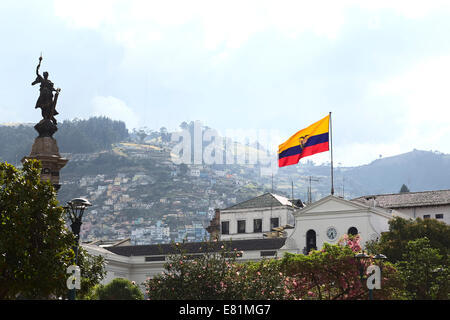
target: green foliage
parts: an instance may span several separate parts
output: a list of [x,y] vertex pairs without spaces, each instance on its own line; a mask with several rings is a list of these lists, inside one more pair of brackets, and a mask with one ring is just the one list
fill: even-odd
[[[74,254],[73,249],[75,238],[65,225],[64,211],[56,199],[56,193],[50,181],[42,182],[40,178],[41,165],[39,161],[32,160],[24,163],[23,169],[19,170],[7,163],[0,163],[0,253],[0,299],[45,299],[61,297],[66,297],[68,291],[66,285],[68,275],[66,271],[68,266],[73,263]],[[80,294],[82,295],[104,277],[103,258],[91,256],[81,249],[78,258],[82,278]]]
[[78,261],[77,263],[81,270],[81,288],[76,291],[76,300],[89,300],[91,295],[93,291],[99,284],[103,280],[106,273],[104,266],[105,262],[103,256],[96,256],[90,255],[87,251],[80,247],[78,255]]
[[[365,281],[361,279],[360,268],[366,269],[369,264],[380,264],[371,258],[361,264],[355,258],[354,253],[349,246],[331,245],[325,244],[321,251],[313,251],[308,255],[287,253],[282,259],[271,259],[254,262],[238,263],[236,259],[240,253],[232,249],[232,243],[217,248],[218,243],[209,243],[206,254],[193,258],[184,253],[180,244],[177,253],[171,257],[170,262],[166,263],[164,272],[146,281],[147,293],[150,299],[181,299],[204,300],[236,299],[240,300],[293,299],[368,299],[368,292]],[[374,299],[398,299],[403,297],[403,285],[395,267],[389,263],[382,263],[382,289],[374,292]]]
[[237,263],[237,259],[242,253],[232,248],[233,243],[223,243],[211,242],[205,244],[205,253],[194,257],[188,255],[182,245],[176,245],[176,254],[172,255],[166,264],[164,273],[146,281],[147,293],[150,299],[154,300],[167,299],[174,300],[181,299],[204,300],[219,300],[223,299],[230,300],[273,299],[281,299],[285,297],[285,290],[283,285],[284,275],[280,273],[278,265],[270,261],[263,261],[256,263]]
[[57,132],[54,137],[58,140],[61,152],[74,153],[85,153],[94,152],[111,149],[111,144],[122,141],[128,137],[128,130],[127,130],[124,122],[111,120],[105,117],[94,117],[87,120],[80,120],[76,119],[71,121],[64,121]]
[[93,299],[102,300],[143,300],[144,296],[143,294],[137,285],[126,279],[120,278],[116,278],[106,285],[98,285],[92,297]]
[[446,300],[450,299],[450,272],[449,259],[439,254],[439,250],[431,247],[430,240],[425,237],[410,241],[406,244],[406,250],[402,255],[403,261],[398,262],[398,270],[406,285],[407,293],[407,297],[413,299],[441,299]]
[[[120,121],[114,121],[104,117],[94,117],[87,120],[80,120],[76,119],[72,121],[66,120],[58,125],[58,130],[54,136],[58,141],[60,151],[66,153],[88,153],[111,149],[112,143],[121,142],[129,136],[124,122]],[[18,165],[23,156],[29,154],[32,145],[37,133],[32,126],[18,125],[20,126],[0,126],[0,159]]]
[[397,217],[389,221],[389,231],[382,234],[378,242],[369,242],[366,246],[370,253],[382,253],[386,255],[390,261],[394,263],[403,260],[403,255],[407,250],[407,245],[409,241],[425,237],[429,239],[431,248],[437,249],[441,255],[448,258],[450,251],[450,226],[443,222],[432,219],[424,219],[408,220]]
[[[280,262],[282,270],[291,278],[287,280],[293,284],[291,295],[298,299],[339,300],[367,299],[368,295],[368,291],[365,282],[361,278],[361,271],[366,269],[371,264],[380,264],[372,259],[368,259],[365,261],[357,261],[354,256],[355,254],[349,246],[332,245],[325,243],[321,250],[313,250],[308,255],[287,253]],[[374,295],[374,299],[397,299],[402,293],[401,289],[402,285],[397,274],[394,266],[389,263],[383,263],[383,273],[381,285],[382,290],[375,290]]]
[[41,166],[39,161],[26,161],[21,171],[7,163],[0,163],[0,299],[13,299],[17,297],[32,299],[45,299],[50,297],[63,295],[66,291],[66,270],[71,262],[74,255],[71,247],[74,241],[73,234],[66,229],[63,217],[63,208],[59,206],[55,196],[55,191],[50,182],[41,182],[40,177]]
[[407,193],[411,191],[409,189],[404,183],[401,187],[400,191],[398,192],[403,193]]

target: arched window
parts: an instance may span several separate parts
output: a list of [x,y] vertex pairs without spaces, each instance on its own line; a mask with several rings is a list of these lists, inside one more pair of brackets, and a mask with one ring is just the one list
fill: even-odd
[[356,227],[350,227],[347,232],[348,235],[353,235],[353,236],[358,234],[358,231]]
[[306,254],[308,254],[310,250],[316,250],[316,232],[313,230],[311,229],[307,231],[306,236]]

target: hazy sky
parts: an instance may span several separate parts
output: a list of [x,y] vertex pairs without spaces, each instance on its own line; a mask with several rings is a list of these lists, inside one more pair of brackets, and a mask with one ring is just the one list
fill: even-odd
[[[59,120],[103,115],[126,122],[128,129],[143,127],[158,129],[163,126],[174,131],[182,121],[201,120],[204,124],[224,132],[229,129],[273,130],[278,145],[297,131],[333,112],[334,161],[343,165],[358,165],[368,163],[381,155],[385,157],[417,149],[450,152],[450,1],[444,1],[234,1],[148,1],[83,1],[0,1],[0,36],[2,43],[0,54],[0,122],[36,122],[40,120],[40,110],[33,109],[39,93],[39,86],[31,86],[39,55],[43,53],[41,72],[48,71],[55,86],[62,88],[58,104]],[[314,161],[328,161],[328,152],[308,158]]]

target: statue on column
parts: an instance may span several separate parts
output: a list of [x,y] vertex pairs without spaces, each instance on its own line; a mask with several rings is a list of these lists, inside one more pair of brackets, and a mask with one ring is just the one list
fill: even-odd
[[38,160],[42,163],[41,180],[44,181],[50,180],[57,191],[60,187],[60,171],[66,164],[68,160],[60,155],[56,139],[52,136],[58,129],[55,117],[58,113],[56,110],[56,105],[60,91],[60,89],[55,89],[53,84],[48,77],[48,72],[43,72],[43,76],[38,73],[42,62],[42,53],[36,69],[36,79],[30,84],[34,85],[40,83],[40,94],[35,105],[35,109],[40,108],[42,112],[42,118],[34,127],[39,134],[32,145],[30,154],[22,158],[22,163],[31,159]]
[[[59,88],[55,90],[54,85],[48,78],[48,72],[43,72],[43,77],[39,73],[39,69],[41,64],[42,58],[42,54],[39,58],[39,64],[37,65],[36,72],[37,78],[31,83],[34,85],[40,82],[40,94],[36,103],[35,108],[41,108],[42,114],[43,119],[34,127],[39,132],[40,136],[52,136],[57,130],[57,121],[54,116],[58,114],[56,110],[56,104],[58,99],[59,93],[62,90]],[[55,93],[53,96],[53,91]]]

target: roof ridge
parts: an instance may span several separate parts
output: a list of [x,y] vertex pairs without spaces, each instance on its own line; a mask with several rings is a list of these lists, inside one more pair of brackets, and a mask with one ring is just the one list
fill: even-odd
[[400,195],[414,194],[421,193],[443,192],[450,192],[450,189],[442,189],[440,190],[432,190],[424,191],[406,192],[391,193],[385,194],[375,194],[359,196],[359,197],[350,200],[354,200],[362,198],[374,197],[381,196]]

